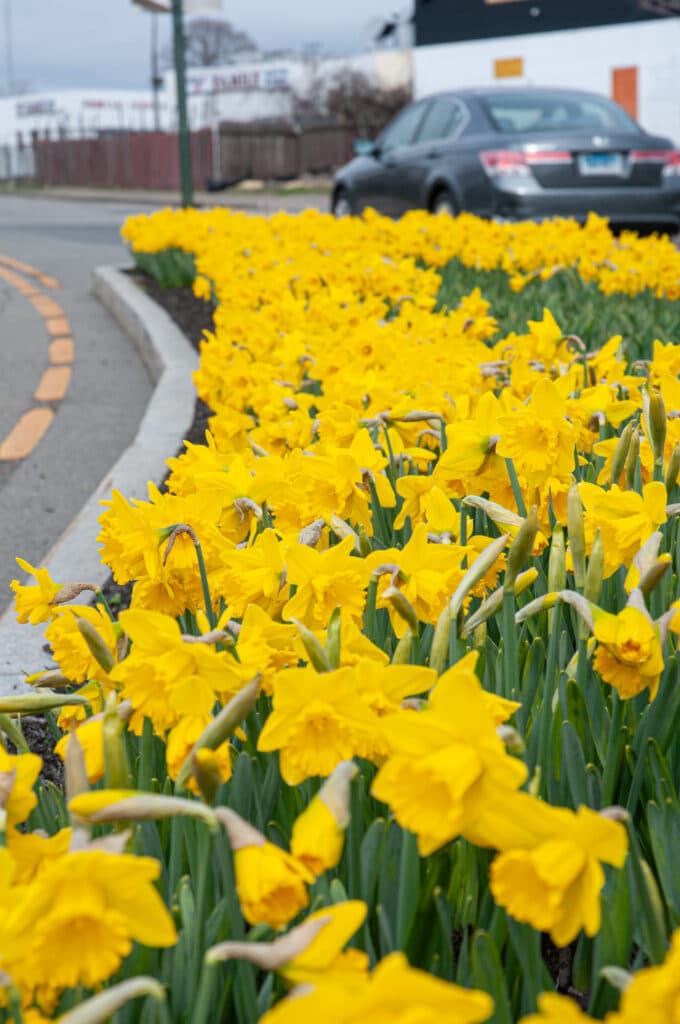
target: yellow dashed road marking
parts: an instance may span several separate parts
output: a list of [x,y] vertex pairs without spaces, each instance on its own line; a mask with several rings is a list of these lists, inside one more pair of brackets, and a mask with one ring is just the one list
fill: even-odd
[[50,366],[43,374],[39,384],[33,396],[36,401],[53,402],[60,401],[64,396],[69,384],[71,375],[71,366]]
[[53,365],[63,365],[72,363],[74,354],[74,345],[72,337],[64,337],[53,340],[49,346],[49,362]]
[[70,333],[70,328],[68,320],[65,316],[58,316],[45,319],[45,324],[49,335],[53,337],[58,336],[65,335]]
[[0,444],[0,461],[18,460],[27,456],[36,446],[46,432],[54,417],[54,413],[50,408],[34,408],[22,415],[10,433]]
[[[63,399],[70,381],[74,356],[74,345],[69,322],[61,306],[50,297],[42,293],[31,281],[36,279],[42,286],[57,289],[60,283],[36,268],[8,256],[0,255],[0,278],[29,300],[43,319],[49,340],[48,357],[49,364],[43,373],[33,398],[36,403],[56,403]],[[35,448],[50,426],[55,414],[52,408],[39,404],[22,415],[4,440],[0,441],[0,461],[16,461],[24,458]]]
[[12,268],[29,277],[36,279],[45,287],[56,289],[60,287],[59,282],[53,278],[45,274],[37,268],[5,255],[0,255],[0,262],[6,266]]
[[4,279],[8,283],[23,295],[29,299],[40,294],[37,288],[12,271],[0,266],[0,278]]
[[31,298],[31,302],[34,307],[40,314],[44,318],[55,318],[64,317],[64,312],[61,306],[50,297],[37,292],[34,297]]

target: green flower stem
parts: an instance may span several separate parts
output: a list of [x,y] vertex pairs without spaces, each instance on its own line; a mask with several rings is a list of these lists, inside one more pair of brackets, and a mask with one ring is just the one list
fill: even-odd
[[205,562],[200,542],[196,541],[195,546],[197,559],[201,581],[202,589],[207,616],[211,629],[215,629],[216,619],[213,609]]
[[629,847],[628,858],[628,866],[638,911],[645,950],[652,965],[658,965],[664,960],[668,947],[663,909],[660,903],[658,889],[648,864],[643,860],[634,824],[632,818],[628,822]]
[[522,518],[526,518],[527,513],[525,504],[518,478],[512,459],[506,458],[505,460],[508,474],[517,507],[518,513]]
[[538,725],[538,750],[533,768],[539,767],[541,775],[541,790],[545,796],[545,787],[548,774],[547,765],[552,727],[552,704],[555,691],[557,675],[557,654],[562,614],[561,602],[557,602],[553,611],[553,621],[549,639],[546,666],[543,694]]
[[215,1018],[211,1014],[214,992],[220,965],[216,963],[208,963],[204,959],[203,963],[197,997],[192,1015],[192,1024],[210,1024]]
[[578,646],[578,656],[576,672],[576,679],[577,685],[582,694],[586,697],[587,691],[589,664],[587,637],[579,637]]
[[624,701],[620,699],[617,693],[612,691],[612,712],[603,771],[602,792],[602,807],[608,807],[614,800],[617,777],[617,770],[620,760],[621,753],[620,744],[624,705]]
[[502,608],[503,669],[503,695],[510,700],[513,690],[513,684],[518,680],[517,626],[515,622],[515,597],[514,588],[504,590]]
[[107,600],[103,593],[100,589],[95,589],[95,601],[103,606],[104,609],[111,622],[115,622],[115,618],[112,612]]
[[202,974],[201,967],[205,937],[205,926],[208,914],[209,888],[212,871],[212,838],[205,829],[198,826],[197,831],[198,859],[198,876],[196,884],[195,921],[194,934],[192,938],[192,989],[199,985],[199,981]]

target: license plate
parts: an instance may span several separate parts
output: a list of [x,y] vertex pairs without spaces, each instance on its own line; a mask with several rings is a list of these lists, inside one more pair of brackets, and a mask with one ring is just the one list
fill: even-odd
[[592,153],[580,155],[578,162],[581,175],[621,175],[623,172],[623,158],[621,153]]

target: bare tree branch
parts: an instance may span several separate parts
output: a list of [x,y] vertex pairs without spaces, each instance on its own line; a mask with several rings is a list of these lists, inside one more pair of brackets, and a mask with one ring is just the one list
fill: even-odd
[[406,86],[387,88],[379,87],[364,74],[349,68],[337,74],[329,85],[325,85],[320,76],[309,83],[305,95],[296,97],[296,112],[299,120],[328,119],[355,127],[359,135],[369,137],[376,135],[395,114],[412,99],[411,90]]
[[[194,18],[185,25],[186,66],[193,67],[218,66],[233,63],[247,53],[257,51],[257,44],[247,33],[233,27],[228,20],[213,18]],[[173,55],[169,52],[164,55],[164,62],[168,67],[173,65]]]

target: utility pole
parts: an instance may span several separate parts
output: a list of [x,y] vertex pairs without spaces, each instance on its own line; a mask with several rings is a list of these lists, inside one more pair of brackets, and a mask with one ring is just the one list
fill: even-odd
[[171,12],[173,19],[174,58],[177,96],[178,131],[182,206],[193,206],[193,188],[189,131],[186,96],[186,69],[183,18],[183,0],[131,0],[137,5],[152,12]]
[[183,0],[172,0],[174,54],[176,78],[178,121],[178,129],[180,156],[180,168],[182,203],[185,208],[193,205],[193,190],[191,157],[186,98],[186,70],[184,28],[183,23]]

